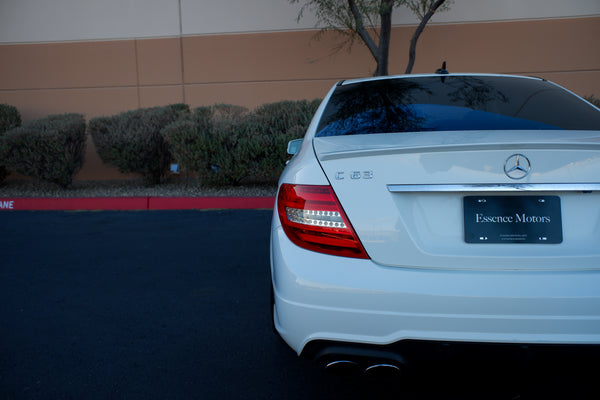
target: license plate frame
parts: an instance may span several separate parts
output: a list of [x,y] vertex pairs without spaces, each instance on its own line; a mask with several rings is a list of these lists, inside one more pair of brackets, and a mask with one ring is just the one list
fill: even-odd
[[563,242],[561,204],[559,196],[493,196],[482,195],[478,196],[464,196],[463,201],[464,229],[464,239],[466,243],[474,244],[478,243],[509,244],[558,244]]

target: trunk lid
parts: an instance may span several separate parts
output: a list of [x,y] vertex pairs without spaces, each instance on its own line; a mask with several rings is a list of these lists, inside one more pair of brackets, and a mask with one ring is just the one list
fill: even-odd
[[[318,137],[313,139],[315,153],[341,204],[367,252],[375,263],[392,267],[488,270],[582,270],[600,269],[600,157],[600,131],[455,131],[448,132],[407,133]],[[478,213],[469,204],[467,221],[465,215],[466,204],[475,201],[504,204],[509,200],[498,196],[522,197],[531,196],[539,201],[558,200],[553,207],[561,220],[552,224],[560,230],[560,241],[552,244],[547,242],[525,243],[511,240],[502,243],[466,242],[466,236],[474,229],[467,225]],[[512,180],[505,171],[505,163],[514,163],[516,155],[520,156],[521,170],[530,165],[527,176]],[[484,229],[495,231],[496,220],[492,218]],[[544,220],[529,220],[528,227]],[[526,216],[519,211],[519,218]],[[506,212],[514,214],[515,209]]]

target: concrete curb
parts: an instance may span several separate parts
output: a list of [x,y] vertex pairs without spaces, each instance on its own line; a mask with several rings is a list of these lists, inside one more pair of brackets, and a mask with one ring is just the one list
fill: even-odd
[[91,197],[87,198],[0,198],[0,211],[7,210],[58,210],[62,211],[69,210],[172,210],[199,209],[273,209],[275,202],[275,197]]

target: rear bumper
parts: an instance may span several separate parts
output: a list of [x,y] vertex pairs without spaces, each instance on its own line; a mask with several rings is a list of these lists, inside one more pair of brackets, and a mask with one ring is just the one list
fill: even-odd
[[483,271],[450,271],[384,267],[367,260],[357,260],[325,255],[301,249],[290,242],[280,228],[275,227],[272,233],[271,253],[275,305],[274,316],[276,328],[285,341],[300,355],[311,342],[323,341],[377,345],[385,345],[410,340],[528,344],[600,344],[600,272],[592,271],[570,272],[522,271],[487,272]]
[[[547,379],[549,375],[559,373],[562,378],[570,372],[582,379],[582,372],[593,373],[588,366],[595,363],[600,355],[600,344],[587,345],[526,344],[447,342],[411,340],[405,340],[385,345],[374,345],[324,341],[314,341],[309,343],[302,352],[302,356],[333,372],[346,373],[377,373],[381,372],[412,373],[418,376],[419,372],[425,372],[429,382],[435,376],[447,376],[452,373],[475,378],[474,374],[489,375],[492,368],[502,371],[516,372],[517,376],[526,376],[530,378],[533,372],[537,371]],[[388,368],[377,370],[381,365]]]

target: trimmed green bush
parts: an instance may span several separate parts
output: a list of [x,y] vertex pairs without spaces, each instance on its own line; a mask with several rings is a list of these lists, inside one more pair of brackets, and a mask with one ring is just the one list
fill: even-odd
[[[16,107],[6,104],[0,104],[0,137],[7,131],[10,129],[21,126],[21,117],[19,112]],[[0,183],[8,176],[9,172],[5,167],[3,162],[0,162]]]
[[256,118],[243,107],[223,104],[218,104],[213,106],[201,107],[195,109],[193,114],[166,127],[162,132],[165,139],[169,144],[175,160],[179,163],[183,170],[193,173],[203,182],[212,185],[237,185],[247,177],[260,175],[257,158],[260,157],[252,140]]
[[218,121],[230,119],[234,120],[243,116],[249,112],[247,108],[242,106],[227,104],[218,103],[212,106],[198,107],[195,111],[196,113],[201,115],[208,116],[214,120]]
[[167,106],[148,108],[143,108],[109,117],[101,117],[90,120],[89,125],[89,130],[97,149],[98,154],[103,162],[117,167],[120,172],[127,173],[139,173],[146,179],[149,184],[158,184],[168,171],[172,158],[169,147],[159,132],[165,127],[189,113],[189,107],[184,104],[176,104]]
[[259,107],[255,110],[255,114],[261,119],[261,135],[265,137],[262,140],[263,144],[267,149],[263,163],[266,174],[276,181],[279,175],[285,166],[285,163],[289,156],[286,151],[288,142],[294,139],[298,139],[303,137],[321,101],[319,98],[309,102],[305,100],[297,101],[284,101],[265,104]]
[[300,126],[306,129],[310,123],[321,101],[319,98],[309,102],[305,100],[297,101],[283,101],[265,104],[256,108],[255,114],[263,118],[267,128],[271,133],[276,134],[286,133],[291,127]]
[[592,95],[584,97],[587,101],[591,103],[595,106],[599,108],[600,108],[600,98],[595,97],[594,95]]
[[13,106],[6,104],[0,104],[0,135],[10,129],[21,126],[22,123],[20,114],[17,108]]
[[209,176],[210,170],[210,144],[207,136],[208,132],[208,128],[202,122],[208,123],[208,119],[200,118],[196,115],[192,117],[182,119],[171,124],[164,128],[162,132],[164,138],[170,146],[170,150],[173,157],[183,171],[194,173],[200,178],[204,180]]
[[305,101],[294,102],[286,101],[264,105],[251,112],[242,107],[222,104],[196,108],[193,114],[166,127],[162,132],[165,139],[170,145],[174,158],[180,165],[183,170],[194,174],[204,182],[213,185],[238,185],[245,182],[276,182],[287,160],[286,147],[289,140],[302,138],[320,101],[309,102]]
[[73,177],[80,169],[83,163],[86,137],[85,131],[86,125],[84,117],[79,114],[64,114],[62,115],[53,115],[30,122],[21,127],[14,128],[6,132],[0,140],[0,154],[5,164],[9,170],[31,177],[55,183],[64,188],[68,187],[72,182]]
[[265,149],[264,137],[260,133],[260,121],[251,112],[234,118],[214,120],[209,135],[211,150],[210,156],[211,172],[210,183],[215,183],[221,185],[238,185],[248,178],[257,182],[265,179],[264,169]]

